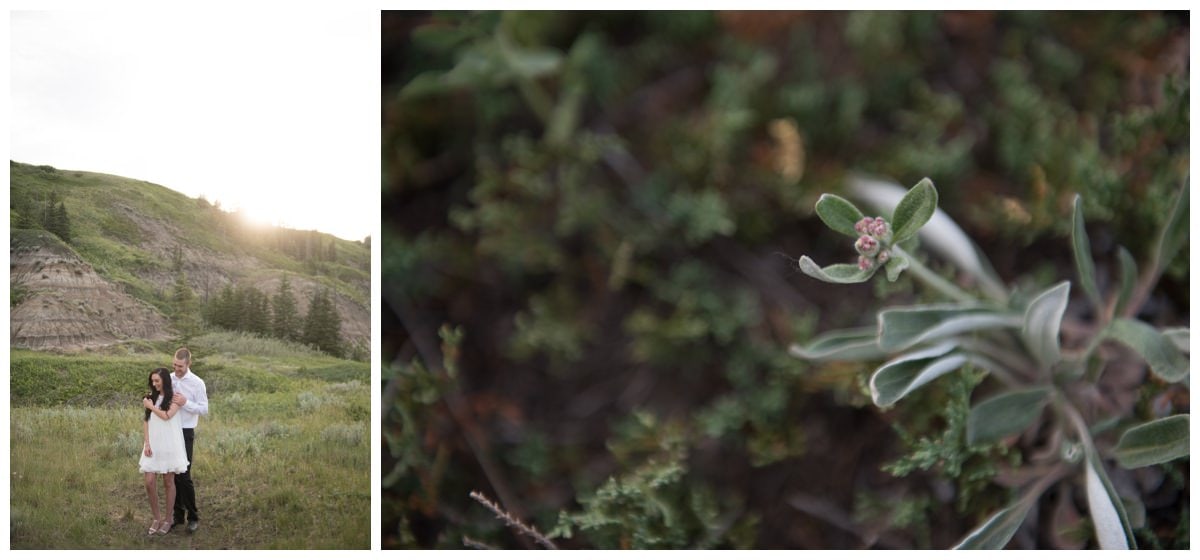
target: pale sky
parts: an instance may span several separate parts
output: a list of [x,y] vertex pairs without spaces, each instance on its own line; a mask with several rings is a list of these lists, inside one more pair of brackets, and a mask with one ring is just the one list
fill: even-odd
[[379,10],[265,11],[196,8],[189,10],[10,12],[10,160],[26,163],[113,174],[156,183],[192,197],[202,196],[228,210],[240,209],[261,220],[288,227],[322,231],[355,241],[377,232],[380,215]]

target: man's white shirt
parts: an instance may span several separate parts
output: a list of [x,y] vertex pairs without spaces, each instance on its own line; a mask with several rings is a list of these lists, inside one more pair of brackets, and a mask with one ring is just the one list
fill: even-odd
[[190,367],[182,378],[172,375],[173,391],[183,395],[187,400],[178,414],[183,428],[196,428],[199,416],[208,415],[208,403],[205,384],[202,379],[191,372]]

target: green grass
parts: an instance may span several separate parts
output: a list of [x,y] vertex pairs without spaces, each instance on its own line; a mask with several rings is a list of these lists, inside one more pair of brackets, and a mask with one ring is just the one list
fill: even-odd
[[142,414],[136,401],[144,388],[146,370],[164,364],[169,354],[61,355],[15,350],[11,358],[11,546],[15,549],[364,549],[370,547],[370,369],[360,364],[277,349],[264,356],[240,355],[246,348],[221,348],[219,336],[205,340],[217,352],[197,355],[193,368],[209,385],[210,415],[201,419],[196,438],[194,470],[202,527],[194,536],[182,533],[150,538],[144,534],[152,516],[136,461],[141,444]]
[[190,247],[233,257],[251,256],[274,268],[306,276],[369,308],[370,247],[324,234],[319,236],[322,243],[334,242],[338,254],[335,262],[308,265],[271,248],[261,241],[282,230],[243,230],[204,202],[149,182],[106,174],[78,171],[57,170],[10,161],[10,229],[14,228],[21,210],[36,211],[51,192],[55,192],[66,205],[72,224],[72,248],[102,276],[125,287],[134,296],[163,310],[162,295],[143,279],[145,271],[164,266],[162,259],[138,247],[147,240],[135,220],[146,220],[141,225],[153,228],[169,228]]

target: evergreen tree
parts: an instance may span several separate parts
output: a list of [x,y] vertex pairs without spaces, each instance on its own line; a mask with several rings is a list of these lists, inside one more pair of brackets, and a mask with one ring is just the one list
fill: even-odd
[[218,296],[213,299],[210,304],[210,323],[220,328],[228,330],[236,330],[236,309],[234,306],[235,295],[233,286],[227,283],[222,289]]
[[173,310],[172,321],[175,327],[185,341],[198,334],[200,326],[197,315],[197,305],[195,297],[187,282],[185,272],[177,271],[172,297]]
[[341,321],[326,289],[314,293],[305,319],[302,342],[322,351],[335,356],[341,356],[342,352],[341,328]]
[[40,219],[41,226],[46,230],[56,235],[65,242],[70,242],[71,239],[69,215],[64,203],[55,191],[51,191],[45,207],[41,212]]
[[64,202],[59,202],[58,206],[55,212],[55,220],[58,230],[54,232],[65,242],[70,243],[72,238],[71,233],[71,228],[70,219]]
[[244,331],[265,336],[270,336],[272,323],[270,314],[269,299],[262,291],[254,287],[248,287],[243,298]]
[[281,282],[278,291],[272,298],[272,315],[273,319],[272,332],[275,337],[283,340],[296,341],[300,340],[300,331],[301,325],[295,298],[292,294],[289,279],[285,276]]
[[49,195],[45,207],[40,211],[39,221],[43,228],[51,232],[51,225],[55,219],[54,210],[60,200],[56,191],[51,191]]

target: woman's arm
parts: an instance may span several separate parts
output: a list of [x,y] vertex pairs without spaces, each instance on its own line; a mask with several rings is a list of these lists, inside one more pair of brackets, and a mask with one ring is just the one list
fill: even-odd
[[143,421],[144,433],[144,442],[143,453],[148,457],[152,456],[152,451],[150,447],[148,435],[148,421]]
[[168,411],[164,411],[160,408],[156,407],[151,411],[160,418],[164,420],[169,420],[179,411],[180,407],[177,405],[172,404]]

